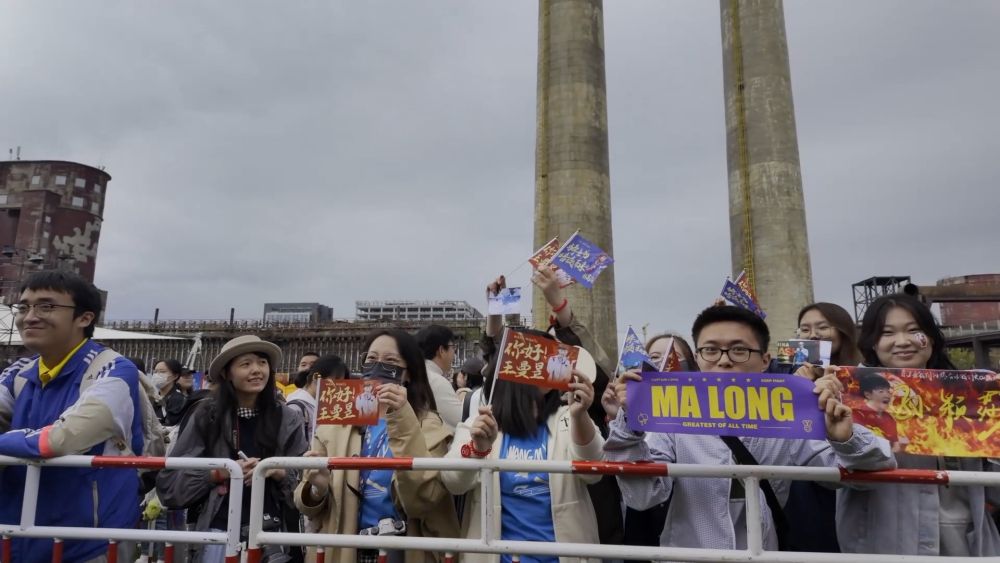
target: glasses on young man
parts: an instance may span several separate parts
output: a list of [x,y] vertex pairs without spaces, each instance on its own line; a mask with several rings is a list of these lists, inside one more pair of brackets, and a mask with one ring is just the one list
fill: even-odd
[[25,316],[33,309],[36,315],[40,317],[48,316],[52,314],[59,308],[76,309],[75,305],[64,305],[52,303],[38,303],[34,304],[19,303],[11,305],[11,309],[16,316]]
[[755,349],[743,346],[734,346],[727,349],[710,346],[697,348],[697,354],[706,361],[714,363],[720,360],[723,354],[726,354],[730,360],[735,364],[746,363],[750,358],[752,353],[756,353],[763,354],[763,350]]

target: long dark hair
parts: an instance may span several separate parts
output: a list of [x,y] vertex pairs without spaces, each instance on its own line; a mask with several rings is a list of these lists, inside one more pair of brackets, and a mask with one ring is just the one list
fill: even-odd
[[363,349],[366,353],[376,339],[382,336],[390,336],[396,343],[401,357],[406,364],[410,382],[406,385],[408,402],[419,419],[428,411],[437,411],[436,403],[429,383],[423,354],[414,336],[407,332],[399,329],[382,329],[369,334],[364,344]]
[[[501,431],[508,435],[521,438],[535,436],[540,425],[545,424],[549,417],[559,409],[561,402],[561,393],[557,390],[546,391],[538,387],[501,380],[497,380],[491,401],[494,416]],[[523,330],[523,332],[553,340],[557,340],[548,333],[535,330]],[[495,360],[491,364],[495,366]]]
[[799,313],[797,322],[801,323],[803,316],[811,310],[817,310],[840,335],[841,342],[840,349],[831,355],[831,364],[837,366],[856,366],[861,362],[862,358],[858,348],[858,337],[856,325],[848,312],[838,305],[825,302],[816,302],[803,307]]
[[867,309],[862,322],[858,345],[864,360],[865,365],[873,367],[882,367],[877,355],[876,347],[885,325],[886,318],[890,310],[898,307],[910,313],[920,328],[932,343],[931,355],[927,364],[927,369],[956,369],[944,351],[945,338],[928,307],[914,297],[906,294],[895,294],[877,298]]
[[[274,456],[278,450],[278,436],[282,421],[282,406],[277,397],[275,382],[275,366],[271,364],[270,359],[265,353],[253,352],[255,356],[269,360],[269,374],[264,389],[257,395],[255,403],[257,414],[254,418],[256,425],[255,442],[263,458]],[[213,393],[213,404],[207,428],[202,428],[210,438],[209,442],[214,443],[222,439],[228,444],[234,455],[240,448],[232,439],[234,429],[238,423],[237,418],[238,403],[234,388],[229,378],[229,369],[233,362],[232,360],[224,366],[221,375],[222,380]]]

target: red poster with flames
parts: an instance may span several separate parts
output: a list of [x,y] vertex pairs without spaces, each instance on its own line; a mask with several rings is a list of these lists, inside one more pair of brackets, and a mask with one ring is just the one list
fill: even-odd
[[933,455],[959,457],[1000,457],[1000,375],[985,371],[975,371],[841,367],[836,374],[845,387],[844,402],[853,409],[854,421],[865,426],[891,442],[894,451],[920,455]]
[[502,353],[497,367],[499,379],[566,391],[573,377],[572,373],[580,351],[576,348],[553,340],[512,329],[506,329],[501,346]]
[[338,380],[328,378],[320,380],[317,402],[316,425],[374,425],[378,423],[379,410],[377,398],[375,394],[377,382],[369,380]]

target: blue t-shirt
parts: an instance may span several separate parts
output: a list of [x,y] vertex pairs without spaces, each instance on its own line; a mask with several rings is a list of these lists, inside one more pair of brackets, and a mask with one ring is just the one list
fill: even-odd
[[[528,472],[520,473],[500,472],[500,483],[502,518],[501,540],[555,542],[555,537],[551,509],[551,494],[549,486],[549,474]],[[504,435],[500,455],[500,459],[521,460],[546,460],[549,434],[547,426],[543,423],[538,429],[535,436],[523,438]],[[522,563],[558,563],[558,557],[536,556],[521,556]],[[508,555],[502,555],[502,563],[510,563],[512,558]]]
[[[362,497],[359,515],[359,529],[369,528],[378,524],[379,520],[386,518],[399,519],[391,493],[393,470],[389,469],[382,470],[368,470],[360,472],[361,490]],[[382,419],[377,425],[369,427],[364,437],[361,452],[361,457],[376,457],[391,458],[392,454],[389,445],[386,420]]]

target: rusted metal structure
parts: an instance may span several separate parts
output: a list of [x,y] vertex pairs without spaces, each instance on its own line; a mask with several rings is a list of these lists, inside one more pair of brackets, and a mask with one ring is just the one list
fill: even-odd
[[[401,321],[337,321],[319,324],[263,322],[259,320],[184,320],[154,321],[148,320],[111,321],[106,326],[113,329],[185,337],[185,340],[169,341],[143,340],[114,342],[115,349],[126,356],[137,357],[149,362],[157,358],[176,358],[185,361],[196,337],[200,338],[201,348],[190,367],[203,370],[229,339],[242,334],[254,334],[281,347],[284,360],[277,372],[293,372],[301,355],[306,352],[339,355],[354,370],[359,370],[365,338],[373,331],[388,328],[398,328],[414,333],[430,323]],[[457,343],[456,368],[468,358],[478,353],[480,339],[484,326],[481,320],[465,321],[434,321],[455,331]]]

